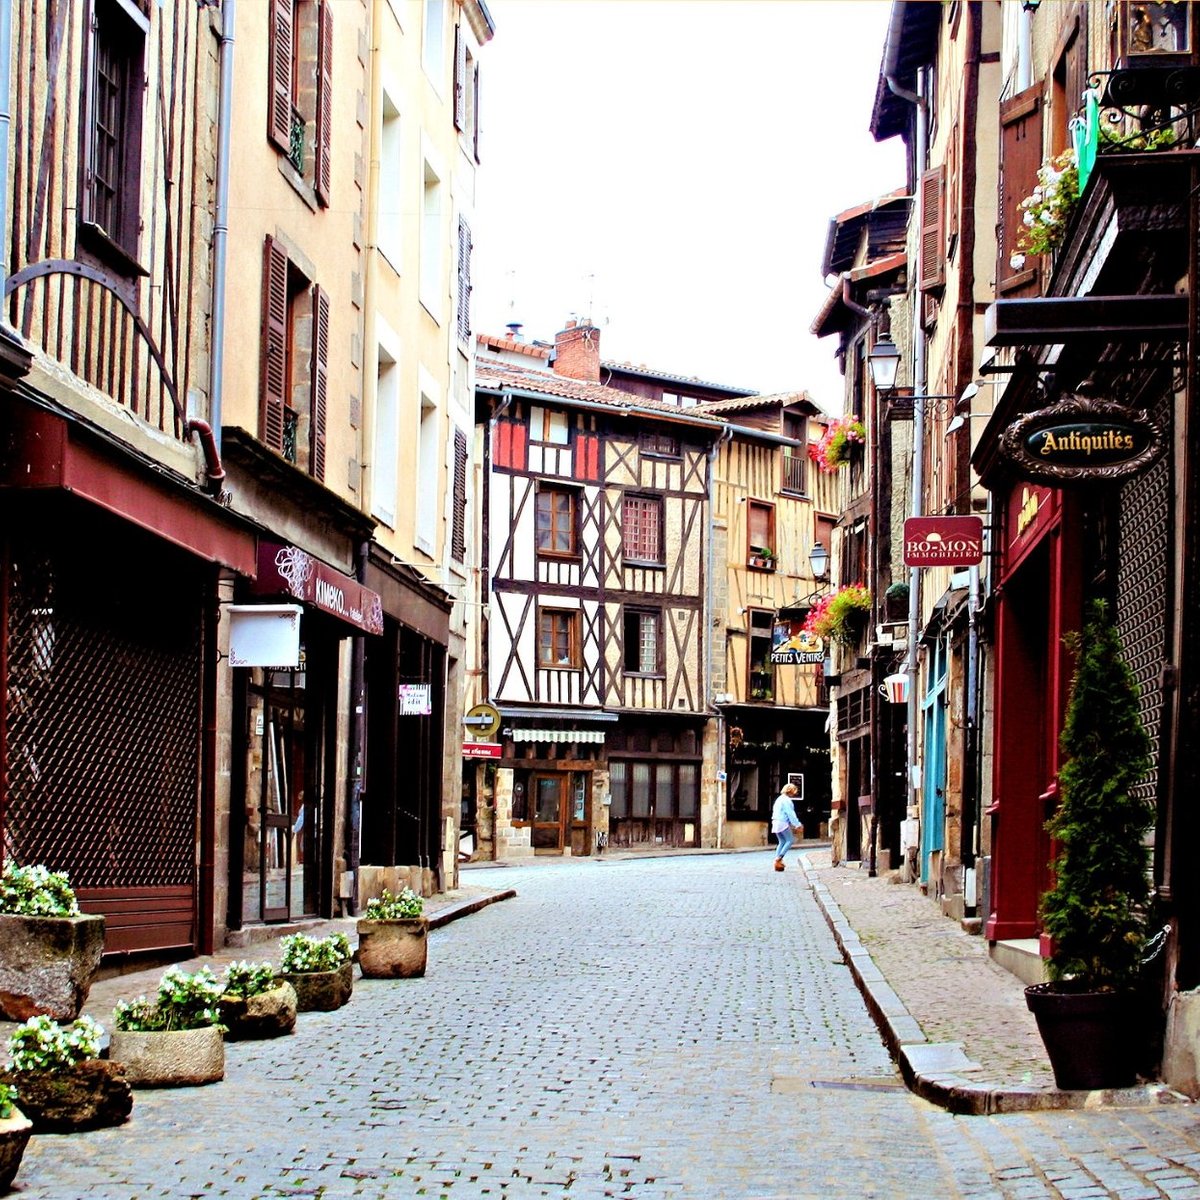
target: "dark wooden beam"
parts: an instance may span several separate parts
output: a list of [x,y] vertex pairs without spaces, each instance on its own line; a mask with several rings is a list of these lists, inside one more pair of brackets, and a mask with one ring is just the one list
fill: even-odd
[[985,337],[989,346],[1042,346],[1093,340],[1105,343],[1126,342],[1183,341],[1187,333],[1188,297],[1183,294],[1023,298],[994,301],[985,312]]

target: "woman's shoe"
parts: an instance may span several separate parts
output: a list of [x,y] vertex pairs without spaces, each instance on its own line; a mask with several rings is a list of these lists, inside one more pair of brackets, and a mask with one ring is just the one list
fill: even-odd
[[785,864],[781,858],[776,858],[774,862],[774,869],[777,871],[785,871]]

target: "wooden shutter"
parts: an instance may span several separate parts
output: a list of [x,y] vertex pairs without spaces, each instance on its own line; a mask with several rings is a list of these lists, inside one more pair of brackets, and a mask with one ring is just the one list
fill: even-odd
[[472,248],[470,229],[465,219],[460,216],[458,224],[457,311],[457,335],[460,341],[469,341],[470,337],[471,254]]
[[1021,268],[1013,268],[1010,259],[1017,252],[1022,224],[1019,204],[1037,186],[1037,172],[1042,160],[1043,99],[1041,82],[1003,102],[1000,107],[1000,159],[997,234],[997,294],[1008,297],[1038,292],[1039,288],[1039,264],[1036,258],[1028,260]]
[[476,63],[473,68],[471,84],[473,91],[473,97],[474,101],[472,110],[473,118],[472,141],[473,154],[476,164],[480,163],[479,144],[479,67]]
[[331,160],[333,89],[332,73],[333,53],[333,24],[331,0],[323,0],[320,10],[318,49],[318,83],[316,147],[316,157],[314,177],[315,188],[319,201],[326,206],[330,203],[331,189]]
[[960,127],[957,121],[952,128],[947,149],[946,163],[947,169],[945,214],[947,246],[959,236],[959,211],[961,203],[961,167],[960,148],[961,142]]
[[465,132],[467,110],[466,105],[468,81],[467,76],[467,46],[460,24],[456,23],[454,27],[454,125],[457,130]]
[[943,286],[945,282],[945,233],[944,218],[945,196],[945,164],[940,164],[923,173],[920,183],[920,236],[919,289],[928,290]]
[[327,295],[318,287],[313,287],[312,377],[310,415],[311,444],[310,449],[310,472],[314,478],[324,481],[325,475],[327,412],[330,303]]
[[268,136],[271,142],[288,154],[291,149],[293,41],[294,37],[292,0],[270,0],[269,50],[269,79]]
[[454,454],[453,507],[451,527],[451,552],[454,559],[460,562],[465,561],[465,518],[467,499],[467,469],[468,463],[466,434],[461,430],[456,428],[454,432]]
[[263,309],[261,350],[262,380],[260,403],[260,427],[262,440],[270,448],[282,454],[284,441],[284,412],[286,388],[286,353],[288,329],[288,262],[286,254],[278,242],[269,236],[265,240],[264,259]]

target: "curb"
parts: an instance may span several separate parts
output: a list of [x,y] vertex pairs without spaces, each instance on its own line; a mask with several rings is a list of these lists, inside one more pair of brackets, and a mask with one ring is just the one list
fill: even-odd
[[517,893],[514,888],[507,888],[489,895],[470,898],[445,907],[430,915],[428,919],[429,929],[436,929],[450,922],[478,911],[497,902],[516,897]]
[[1186,1102],[1187,1098],[1158,1082],[1131,1088],[1090,1091],[1066,1091],[1050,1088],[982,1084],[959,1072],[976,1069],[959,1042],[932,1043],[880,971],[825,886],[814,877],[805,854],[799,858],[808,885],[876,1025],[910,1092],[957,1115],[989,1115],[1036,1111],[1142,1107],[1160,1104]]

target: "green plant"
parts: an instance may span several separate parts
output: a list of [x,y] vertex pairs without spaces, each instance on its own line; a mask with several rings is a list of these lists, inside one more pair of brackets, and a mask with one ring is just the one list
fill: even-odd
[[364,919],[377,921],[410,918],[420,916],[423,911],[423,898],[406,886],[399,895],[395,895],[385,888],[380,896],[371,900],[368,904],[363,915]]
[[341,933],[334,933],[318,940],[303,934],[295,934],[282,939],[282,972],[286,974],[299,974],[337,970],[351,959],[351,950],[347,937]]
[[1108,122],[1103,121],[1098,125],[1099,139],[1099,150],[1106,152],[1147,152],[1171,147],[1178,141],[1174,128],[1170,125],[1164,128],[1147,130],[1137,129],[1130,133],[1126,133]]
[[265,992],[273,986],[275,978],[274,968],[270,962],[264,962],[253,964],[243,961],[230,963],[226,968],[223,981],[223,996],[245,999]]
[[196,1029],[220,1024],[219,1002],[223,987],[208,967],[202,967],[191,975],[178,968],[169,968],[161,977],[155,1000],[140,996],[131,1001],[118,1002],[114,1011],[114,1022],[117,1029],[124,1032],[157,1032]]
[[1038,171],[1038,185],[1031,195],[1022,200],[1018,206],[1021,213],[1022,227],[1016,253],[1011,256],[1010,265],[1017,271],[1024,266],[1026,256],[1051,253],[1060,245],[1080,194],[1078,166],[1074,150],[1068,149],[1042,165]]
[[13,1117],[14,1107],[18,1098],[18,1090],[13,1084],[0,1084],[0,1120],[7,1120]]
[[1077,658],[1060,743],[1065,758],[1059,773],[1060,805],[1046,827],[1058,843],[1054,886],[1043,896],[1041,909],[1045,933],[1053,940],[1048,969],[1052,981],[1066,981],[1079,990],[1123,990],[1136,983],[1147,937],[1149,899],[1149,850],[1144,837],[1154,818],[1154,801],[1136,788],[1150,767],[1150,742],[1138,711],[1139,690],[1104,601],[1091,603],[1083,630],[1064,639]]
[[9,861],[0,877],[0,912],[4,913],[35,916],[74,917],[81,913],[66,873],[51,871],[41,864],[24,868]]
[[65,1027],[44,1014],[29,1019],[16,1028],[9,1040],[9,1052],[12,1069],[18,1073],[41,1072],[58,1072],[70,1069],[82,1061],[98,1057],[104,1029],[91,1018],[84,1015]]
[[858,639],[863,615],[871,612],[871,592],[861,582],[844,587],[820,597],[810,610],[803,626],[804,630],[818,637],[845,645],[853,644]]

